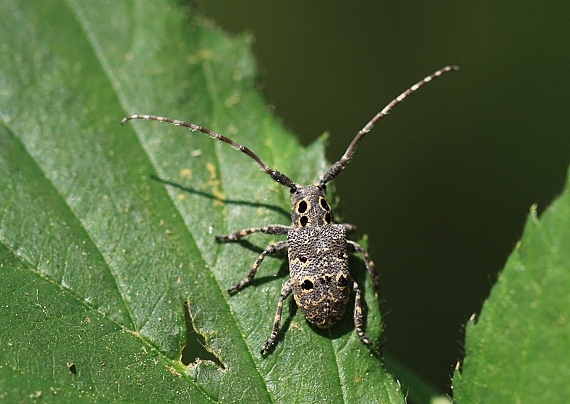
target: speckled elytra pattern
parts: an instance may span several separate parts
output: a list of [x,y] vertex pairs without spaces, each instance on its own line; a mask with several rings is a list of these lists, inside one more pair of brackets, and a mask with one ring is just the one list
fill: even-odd
[[197,125],[173,119],[151,115],[132,115],[123,119],[122,123],[132,119],[145,119],[171,123],[204,133],[215,139],[229,144],[234,148],[250,157],[269,175],[277,182],[290,188],[292,225],[288,226],[277,224],[246,229],[229,234],[215,237],[222,242],[232,242],[256,232],[274,235],[287,235],[287,240],[274,243],[267,247],[254,263],[246,277],[228,290],[230,293],[239,291],[251,283],[265,256],[283,251],[288,251],[290,276],[281,289],[271,334],[261,349],[263,356],[273,344],[279,332],[284,300],[292,293],[300,310],[308,321],[322,328],[330,327],[341,319],[347,308],[351,291],[355,293],[355,301],[353,315],[355,328],[360,340],[367,345],[372,345],[363,330],[361,292],[358,284],[350,276],[348,265],[348,252],[363,254],[366,267],[374,282],[376,296],[378,296],[378,274],[371,259],[361,246],[347,239],[347,233],[355,231],[357,227],[347,224],[334,224],[334,217],[326,197],[326,184],[337,176],[349,162],[359,142],[379,120],[390,112],[392,108],[425,84],[447,72],[457,70],[457,66],[448,66],[428,76],[405,91],[392,101],[359,131],[340,160],[333,164],[325,173],[318,183],[310,185],[296,184],[284,174],[267,166],[258,156],[249,149],[222,135]]
[[350,294],[346,230],[342,225],[321,226],[298,228],[287,233],[290,282],[295,300],[300,310],[311,323],[323,328],[328,327],[340,320],[346,309]]

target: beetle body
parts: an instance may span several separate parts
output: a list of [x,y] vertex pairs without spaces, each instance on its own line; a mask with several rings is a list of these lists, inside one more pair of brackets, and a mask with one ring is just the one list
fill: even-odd
[[247,276],[228,290],[230,293],[239,291],[251,283],[265,256],[284,251],[288,252],[290,277],[282,287],[277,307],[272,333],[262,348],[261,355],[265,354],[274,343],[280,329],[283,302],[292,293],[299,308],[308,321],[322,328],[327,328],[339,321],[346,310],[351,291],[355,293],[354,310],[353,316],[356,331],[363,344],[371,345],[363,330],[360,286],[350,276],[348,265],[348,253],[359,253],[363,255],[366,267],[374,282],[376,297],[378,293],[378,274],[371,259],[360,245],[347,239],[347,233],[354,231],[356,226],[345,224],[334,224],[334,217],[326,197],[326,184],[337,176],[349,162],[359,142],[379,120],[390,112],[392,108],[425,84],[449,71],[458,70],[457,66],[448,66],[426,77],[393,100],[359,131],[340,160],[334,163],[323,175],[319,182],[311,185],[301,185],[294,182],[284,174],[268,166],[251,150],[222,135],[197,125],[174,119],[150,115],[132,115],[123,119],[122,123],[132,119],[145,119],[165,122],[186,127],[193,131],[199,131],[215,139],[229,144],[234,148],[250,157],[275,181],[290,188],[292,207],[291,211],[292,225],[288,226],[278,224],[246,229],[233,233],[216,237],[218,241],[227,242],[236,241],[250,234],[258,232],[274,235],[286,235],[287,239],[270,245],[262,252],[251,268]]
[[329,225],[298,228],[289,231],[287,235],[290,278],[294,299],[301,311],[308,321],[322,328],[329,327],[341,319],[346,309],[350,294],[346,230],[344,226],[331,224]]

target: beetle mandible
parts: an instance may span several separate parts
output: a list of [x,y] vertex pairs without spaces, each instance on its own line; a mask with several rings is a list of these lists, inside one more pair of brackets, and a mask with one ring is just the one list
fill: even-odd
[[300,310],[308,321],[322,328],[327,328],[339,321],[345,312],[351,290],[355,293],[355,303],[353,315],[355,328],[361,342],[367,345],[372,345],[363,330],[363,322],[360,287],[351,277],[348,268],[348,252],[363,254],[366,267],[374,282],[376,298],[378,294],[378,274],[367,252],[356,242],[347,240],[347,233],[356,230],[355,226],[348,224],[334,224],[333,214],[326,197],[326,185],[339,174],[349,162],[359,142],[381,118],[388,114],[394,107],[425,84],[447,72],[459,70],[458,66],[447,66],[426,77],[402,93],[376,115],[357,134],[342,157],[329,168],[317,183],[309,185],[297,184],[284,174],[267,166],[258,156],[249,149],[222,135],[197,125],[174,119],[150,115],[131,115],[123,119],[121,124],[133,119],[140,119],[160,121],[186,127],[193,131],[198,131],[229,144],[250,157],[275,181],[290,188],[292,226],[286,226],[277,224],[247,229],[215,238],[222,242],[232,242],[257,232],[273,235],[287,235],[287,240],[274,243],[267,247],[256,260],[246,277],[228,290],[230,293],[239,291],[250,284],[265,256],[287,250],[288,254],[290,277],[282,287],[271,335],[260,350],[263,356],[273,344],[279,332],[284,300],[292,293]]

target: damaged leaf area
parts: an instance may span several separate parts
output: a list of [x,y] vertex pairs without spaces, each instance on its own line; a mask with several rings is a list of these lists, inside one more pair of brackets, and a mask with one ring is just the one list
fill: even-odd
[[[266,258],[254,285],[231,297],[225,290],[243,278],[261,251],[276,237],[254,235],[245,242],[220,245],[213,236],[253,226],[290,223],[288,190],[272,181],[240,153],[201,134],[154,122],[133,122],[121,127],[120,120],[131,113],[151,113],[191,121],[226,135],[254,150],[265,162],[301,183],[311,183],[326,170],[322,137],[306,150],[272,117],[256,87],[256,72],[247,37],[230,38],[189,10],[169,1],[108,3],[76,1],[24,2],[7,0],[0,5],[0,205],[0,397],[10,402],[62,398],[82,402],[130,401],[143,402],[404,402],[399,386],[383,368],[378,351],[361,345],[349,315],[328,331],[311,328],[289,300],[284,305],[283,328],[270,355],[263,359],[258,353],[270,332],[280,289],[287,278],[287,261],[280,256]],[[359,259],[351,260],[352,273],[364,292],[365,333],[376,343],[380,338],[381,321],[371,281]]]
[[180,356],[180,359],[183,364],[187,366],[192,366],[204,361],[212,361],[220,370],[225,370],[226,366],[220,360],[217,356],[208,350],[204,336],[199,333],[194,324],[188,301],[184,301],[184,314],[186,329],[186,341]]

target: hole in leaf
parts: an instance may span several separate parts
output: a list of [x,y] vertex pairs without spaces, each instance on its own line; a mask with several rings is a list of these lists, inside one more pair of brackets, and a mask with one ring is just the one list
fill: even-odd
[[75,364],[71,362],[68,362],[67,364],[68,368],[72,374],[76,375],[77,374],[77,370]]
[[183,305],[186,330],[186,342],[181,353],[181,362],[186,366],[196,362],[197,360],[204,361],[210,361],[216,364],[220,369],[225,370],[226,366],[220,361],[221,360],[206,348],[206,342],[204,336],[197,332],[195,328],[193,319],[191,315],[188,301],[185,301]]

